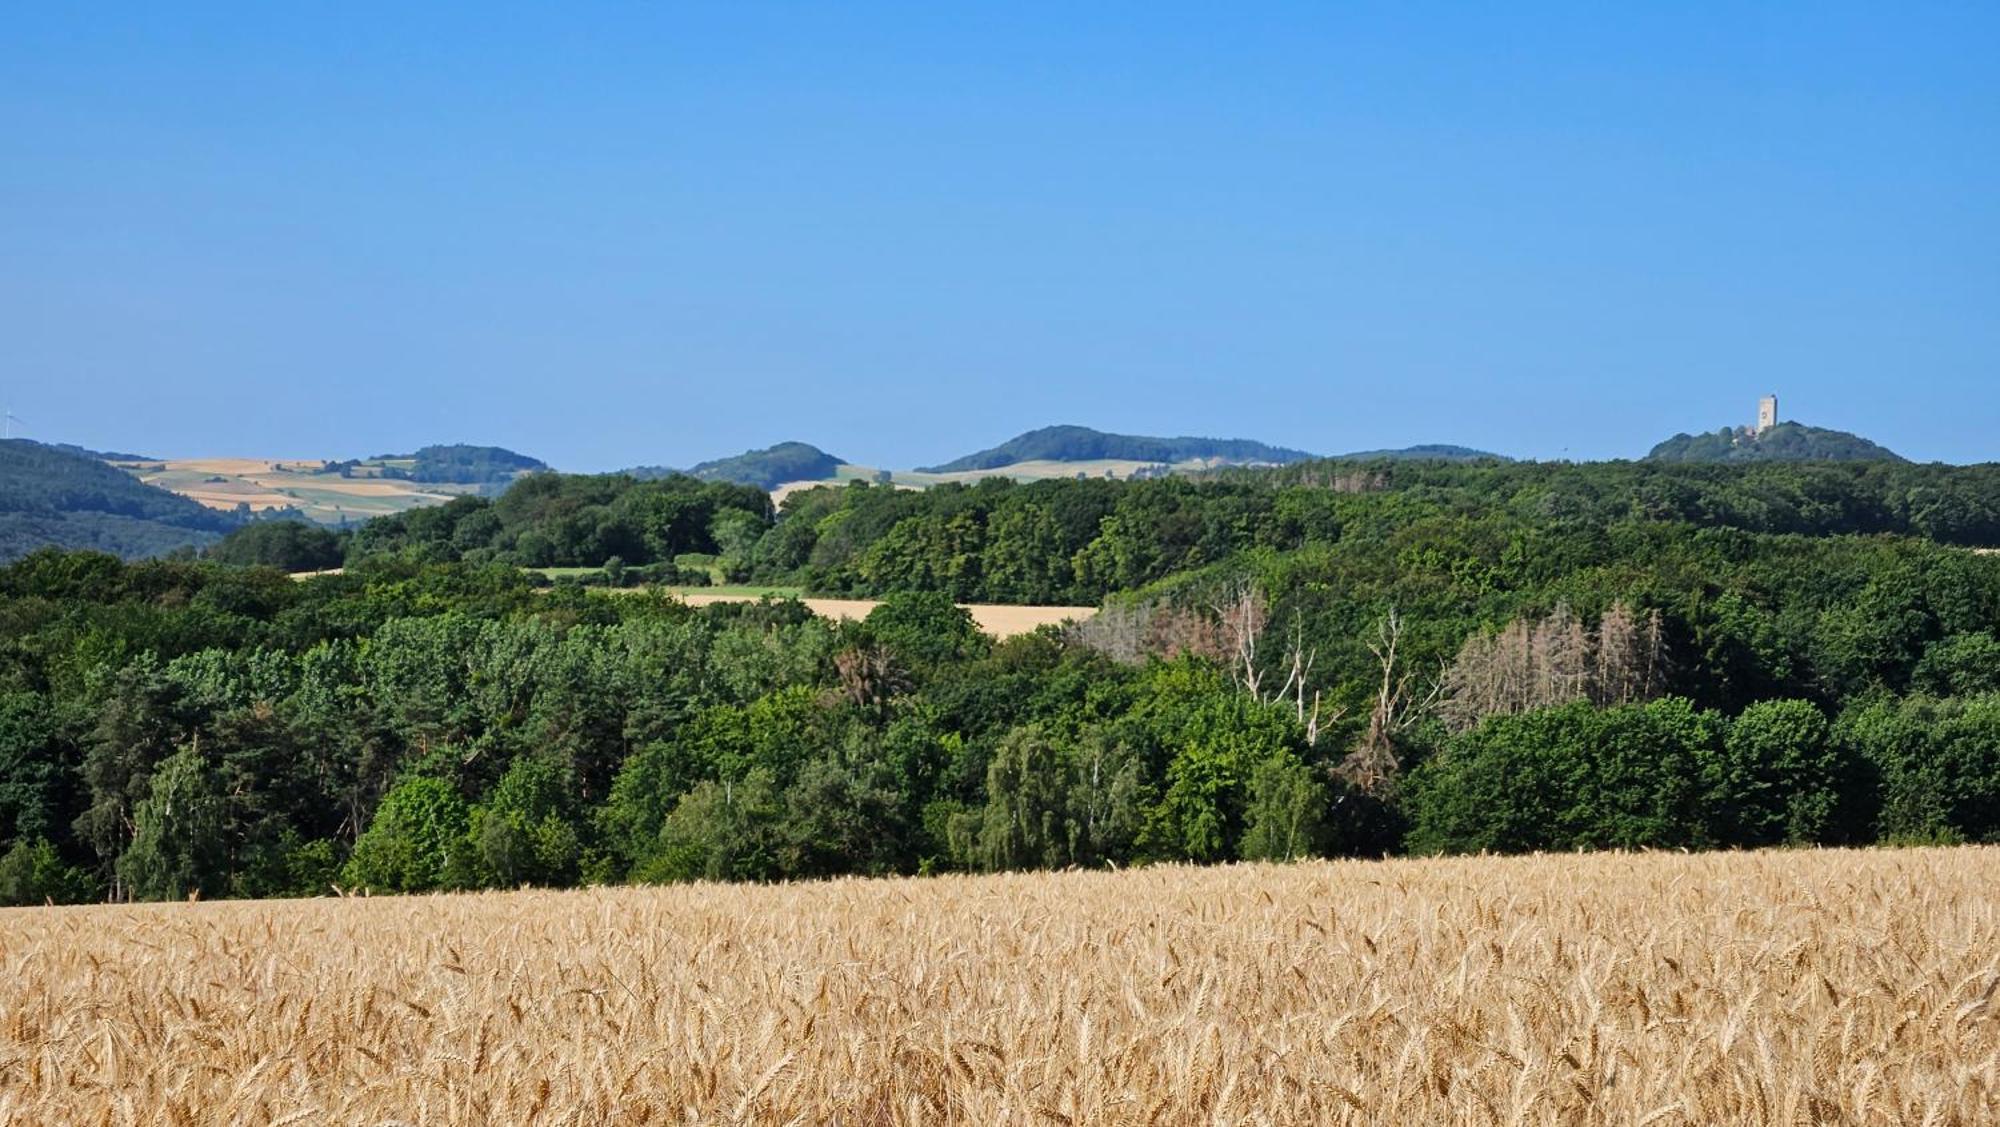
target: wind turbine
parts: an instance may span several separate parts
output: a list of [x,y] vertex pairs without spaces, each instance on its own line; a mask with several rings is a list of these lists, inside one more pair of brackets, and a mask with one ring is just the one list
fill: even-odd
[[12,427],[17,424],[25,427],[26,421],[15,415],[9,406],[4,412],[4,423],[0,423],[0,435],[7,439],[12,439]]

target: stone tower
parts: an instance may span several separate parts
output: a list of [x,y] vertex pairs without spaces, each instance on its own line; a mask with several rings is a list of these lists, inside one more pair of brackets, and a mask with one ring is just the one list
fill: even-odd
[[1754,432],[1760,435],[1776,426],[1778,421],[1778,403],[1777,398],[1775,394],[1762,397],[1759,402],[1757,425]]

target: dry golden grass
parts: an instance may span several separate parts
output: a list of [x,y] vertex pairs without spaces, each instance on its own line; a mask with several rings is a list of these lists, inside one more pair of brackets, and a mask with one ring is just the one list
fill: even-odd
[[[1057,625],[1069,621],[1084,621],[1098,613],[1095,607],[1026,606],[994,604],[963,604],[982,632],[1000,638],[1029,633],[1043,625]],[[881,604],[875,600],[832,599],[807,597],[800,600],[814,614],[827,618],[861,620]],[[730,602],[753,601],[752,596],[736,594],[706,594],[698,592],[683,592],[676,597],[691,606],[703,606]]]
[[1715,856],[1609,856],[1323,864],[743,887],[592,890],[430,898],[25,910],[0,915],[7,975],[0,991],[0,1119],[21,1123],[1299,1123],[1972,1124],[2000,1122],[2000,850],[1968,849]]
[[1096,607],[1025,606],[993,604],[973,604],[966,607],[981,631],[992,636],[1003,638],[1031,632],[1044,625],[1057,625],[1071,621],[1081,622],[1089,619],[1097,613]]

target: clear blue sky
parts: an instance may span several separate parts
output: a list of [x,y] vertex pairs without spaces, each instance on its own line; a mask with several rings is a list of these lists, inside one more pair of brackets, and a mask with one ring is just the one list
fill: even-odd
[[2000,460],[2000,4],[1007,4],[261,5],[11,6],[0,35],[0,390],[38,437],[162,454],[366,455],[438,441],[497,442],[576,470],[693,461],[797,437],[852,459],[899,467],[945,459],[1041,424],[1071,421],[1126,432],[1244,436],[1325,452],[1442,440],[1534,457],[1634,457],[1668,433],[1750,422],[1758,393],[1780,391],[1787,417],[1860,431],[1918,459]]

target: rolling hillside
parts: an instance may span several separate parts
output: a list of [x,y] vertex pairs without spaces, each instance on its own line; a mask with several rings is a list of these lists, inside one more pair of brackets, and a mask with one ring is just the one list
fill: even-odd
[[462,444],[426,446],[409,455],[381,455],[364,463],[345,463],[349,465],[372,464],[382,466],[382,476],[434,484],[507,484],[524,474],[549,469],[542,460],[499,447]]
[[242,522],[240,518],[144,483],[101,461],[78,453],[24,439],[0,440],[0,562],[10,561],[44,546],[101,550],[127,558],[158,555],[178,547],[206,545]]
[[1506,456],[1482,450],[1451,444],[1421,444],[1402,448],[1361,451],[1336,456],[1336,460],[1361,461],[1436,461],[1453,462],[1498,461],[1505,462],[1514,460]]
[[257,513],[288,509],[319,523],[340,525],[443,503],[466,494],[494,495],[522,476],[548,468],[542,461],[498,447],[444,445],[424,447],[414,453],[339,461],[242,457],[163,459],[113,459],[113,464],[147,483],[215,509],[235,509],[240,504]]
[[1908,461],[1893,451],[1852,433],[1809,426],[1794,422],[1783,422],[1759,435],[1727,428],[1703,435],[1679,434],[1655,446],[1646,458],[1650,462],[1721,462]]
[[683,472],[700,480],[733,482],[773,490],[787,484],[834,480],[844,463],[840,459],[804,442],[790,441],[762,449],[700,463],[684,471],[662,466],[642,466],[625,472],[645,481]]
[[936,466],[919,468],[919,474],[949,474],[998,469],[1028,462],[1125,462],[1172,465],[1194,462],[1225,464],[1269,463],[1280,464],[1311,459],[1311,454],[1251,440],[1186,437],[1166,438],[1112,434],[1081,426],[1059,425],[1029,431],[997,446]]

